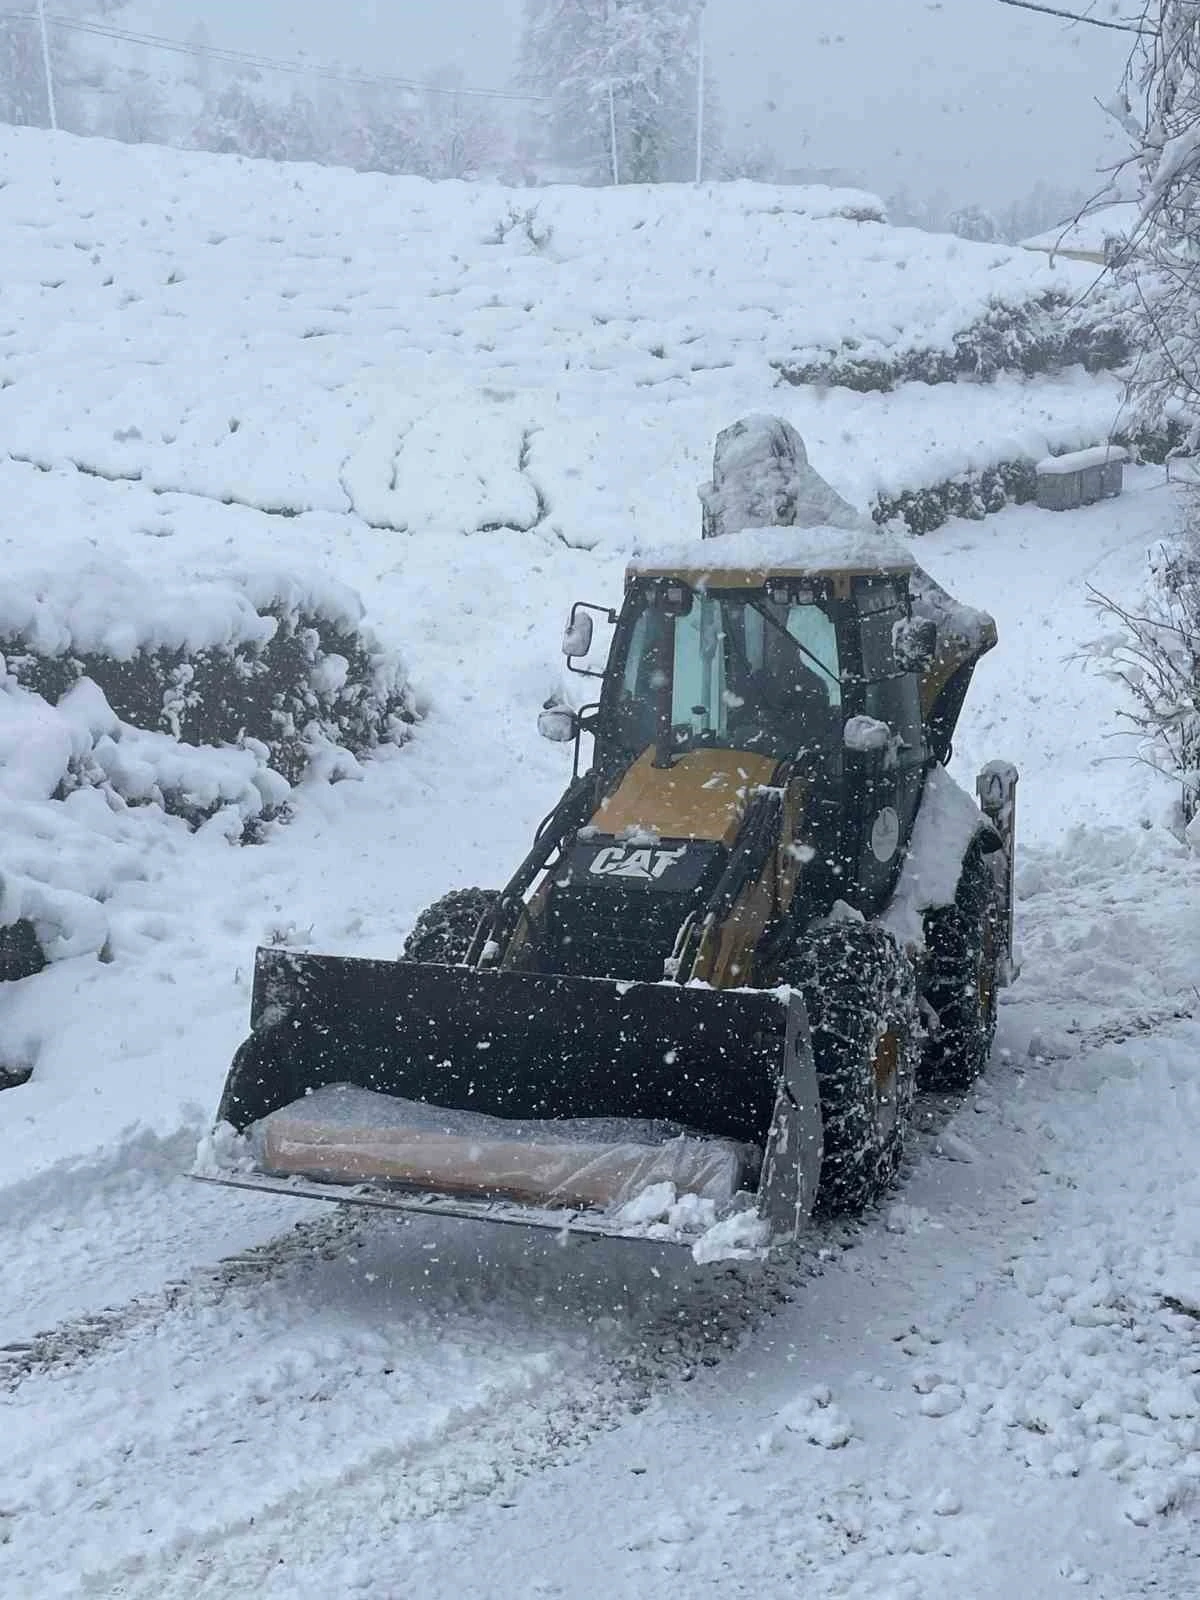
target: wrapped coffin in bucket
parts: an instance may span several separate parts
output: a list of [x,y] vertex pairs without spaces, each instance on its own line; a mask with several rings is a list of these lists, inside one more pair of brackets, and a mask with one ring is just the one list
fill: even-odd
[[725,1208],[744,1185],[757,1177],[758,1151],[730,1140],[695,1136],[675,1124],[632,1119],[594,1118],[514,1121],[473,1112],[446,1109],[342,1084],[322,1087],[265,1117],[250,1130],[257,1160],[264,1172],[336,1183],[384,1182],[447,1194],[489,1196],[553,1206],[606,1209],[624,1205],[653,1184],[669,1182],[678,1194],[692,1194]]

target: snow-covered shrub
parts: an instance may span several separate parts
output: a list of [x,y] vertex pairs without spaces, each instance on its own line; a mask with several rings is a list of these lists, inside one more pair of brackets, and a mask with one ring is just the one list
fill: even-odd
[[335,585],[251,573],[171,588],[153,584],[117,563],[81,563],[55,573],[13,578],[0,597],[0,980],[32,976],[49,960],[110,953],[112,932],[107,904],[118,886],[148,875],[157,849],[173,850],[183,824],[239,843],[257,840],[266,824],[285,813],[293,783],[306,776],[332,779],[353,774],[357,755],[404,737],[414,713],[402,667],[363,630],[357,597]]
[[[922,488],[891,495],[879,495],[871,504],[872,518],[881,525],[898,518],[904,522],[909,533],[918,535],[936,530],[955,515],[977,521],[1012,504],[1032,503],[1037,497],[1036,462],[1033,458],[1008,460]],[[1180,443],[1181,434],[1174,429],[1117,433],[1111,438],[1095,442],[1125,446],[1134,462],[1161,463]]]
[[401,742],[415,714],[402,664],[363,629],[358,598],[337,584],[260,573],[225,576],[166,590],[111,561],[14,579],[0,595],[0,650],[15,681],[54,704],[85,677],[97,685],[119,721],[193,745],[262,747],[271,766],[292,784],[315,764],[328,775],[381,744]]
[[1106,107],[1129,137],[1129,153],[1114,171],[1111,188],[1137,181],[1137,210],[1110,262],[1114,276],[1130,289],[1130,338],[1139,356],[1132,369],[1129,400],[1137,416],[1150,425],[1183,424],[1192,448],[1200,443],[1200,210],[1200,46],[1196,0],[1158,0],[1144,9],[1148,25],[1140,31],[1120,88]]
[[845,387],[858,392],[890,392],[905,381],[936,384],[967,380],[989,382],[1005,371],[1038,376],[1081,364],[1090,372],[1113,370],[1128,361],[1129,348],[1115,301],[1091,301],[1077,308],[1064,293],[1052,291],[1018,303],[996,300],[981,317],[953,337],[952,348],[917,347],[890,357],[860,355],[855,341],[848,340],[822,360],[778,360],[773,363],[782,379],[796,386],[819,385]]
[[877,523],[886,524],[897,518],[902,519],[911,534],[923,534],[937,529],[954,515],[977,521],[1002,509],[1010,502],[1020,504],[1035,500],[1037,491],[1035,463],[1031,460],[1003,461],[980,472],[965,474],[940,484],[891,496],[881,496],[872,503],[871,514]]
[[284,778],[268,766],[266,747],[251,742],[246,748],[198,748],[165,734],[133,728],[119,720],[95,683],[85,678],[72,685],[55,705],[21,686],[0,661],[0,980],[32,976],[49,960],[105,953],[110,935],[106,904],[116,884],[145,875],[147,852],[169,814],[194,830],[207,824],[235,842],[257,837],[265,823],[283,812],[291,789]]
[[1179,783],[1182,820],[1187,824],[1200,813],[1200,507],[1192,506],[1192,525],[1180,540],[1160,543],[1151,554],[1151,583],[1143,606],[1137,612],[1093,589],[1093,602],[1114,628],[1090,644],[1086,651],[1102,672],[1124,684],[1134,708],[1122,714],[1140,733],[1138,757]]

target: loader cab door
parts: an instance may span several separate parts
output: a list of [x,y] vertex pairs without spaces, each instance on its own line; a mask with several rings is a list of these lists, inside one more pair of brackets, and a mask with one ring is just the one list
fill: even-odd
[[894,646],[895,628],[910,615],[905,583],[889,578],[857,580],[854,607],[858,658],[847,685],[846,715],[860,714],[887,725],[890,735],[886,754],[858,793],[849,795],[849,863],[861,888],[862,910],[874,910],[886,899],[895,883],[911,833],[921,796],[926,759],[918,673],[900,669]]

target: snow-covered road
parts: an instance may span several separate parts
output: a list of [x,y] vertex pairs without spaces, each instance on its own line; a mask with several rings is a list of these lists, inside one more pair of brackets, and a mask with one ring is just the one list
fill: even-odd
[[[1068,659],[1093,626],[1085,583],[1133,595],[1167,501],[1149,472],[1123,501],[1070,517],[1016,511],[927,539],[922,557],[953,590],[998,612],[1003,644],[981,671],[961,742],[962,773],[993,752],[1022,762],[1021,983],[1007,998],[991,1075],[963,1105],[932,1101],[903,1189],[863,1229],[820,1232],[790,1261],[762,1269],[693,1269],[654,1249],[558,1243],[469,1225],[380,1221],[199,1188],[179,1176],[207,1106],[173,1132],[135,1131],[93,1158],[46,1166],[3,1194],[0,1329],[6,1387],[0,1470],[0,1592],[3,1596],[666,1595],[717,1593],[885,1596],[1188,1595],[1200,1478],[1200,1187],[1193,1154],[1200,1095],[1198,864],[1157,822],[1167,800],[1138,768],[1110,760],[1114,689]],[[320,945],[394,949],[404,925],[447,881],[495,880],[561,779],[562,754],[529,736],[556,610],[578,584],[597,600],[616,592],[620,566],[576,555],[542,574],[545,609],[513,639],[498,592],[521,534],[491,546],[497,590],[481,605],[479,550],[398,591],[405,637],[443,693],[415,743],[357,785],[314,794],[295,824],[265,848],[242,853],[226,916],[238,938],[268,896]],[[50,1141],[70,1087],[51,1072],[27,1111],[29,1128]],[[174,975],[146,968],[144,1006],[158,1015]],[[472,728],[471,783],[463,782],[461,727]],[[97,1080],[97,1107],[131,1093]],[[480,822],[479,795],[509,796]],[[206,1065],[214,1092],[226,1060]]]

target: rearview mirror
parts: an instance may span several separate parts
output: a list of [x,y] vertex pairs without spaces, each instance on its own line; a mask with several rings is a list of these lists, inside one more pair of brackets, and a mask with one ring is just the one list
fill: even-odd
[[897,664],[901,671],[923,672],[934,659],[937,646],[937,627],[933,619],[922,617],[910,617],[897,622],[893,630],[893,645]]
[[587,656],[591,649],[593,637],[593,621],[589,612],[575,607],[572,611],[570,619],[564,632],[562,643],[562,654],[568,658]]
[[570,707],[559,704],[545,706],[539,713],[537,725],[539,734],[552,742],[561,743],[569,743],[575,739],[579,730],[578,716]]

